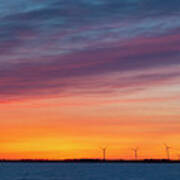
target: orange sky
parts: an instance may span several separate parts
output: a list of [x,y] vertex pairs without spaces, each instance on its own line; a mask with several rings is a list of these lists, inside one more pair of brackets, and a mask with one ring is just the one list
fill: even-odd
[[[42,158],[55,159],[78,158],[102,158],[102,153],[100,148],[104,146],[108,146],[107,157],[111,159],[120,158],[124,158],[129,159],[134,157],[131,149],[135,147],[139,147],[139,158],[166,158],[165,148],[162,143],[166,143],[172,147],[171,152],[171,158],[177,159],[179,156],[180,144],[179,140],[180,136],[179,130],[180,126],[179,120],[180,116],[179,110],[175,108],[180,104],[172,98],[158,98],[153,95],[153,90],[145,90],[144,92],[136,93],[136,96],[128,94],[124,98],[117,95],[116,97],[108,96],[99,96],[98,98],[89,96],[74,96],[62,98],[51,98],[32,100],[18,101],[5,103],[0,105],[1,133],[1,158],[19,159],[20,158]],[[143,93],[152,93],[147,98],[143,97]],[[160,90],[160,87],[157,87],[156,91]]]

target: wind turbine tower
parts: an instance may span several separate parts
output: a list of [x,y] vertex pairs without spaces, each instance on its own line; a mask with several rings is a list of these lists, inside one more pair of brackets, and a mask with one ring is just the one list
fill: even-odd
[[138,158],[138,148],[135,148],[131,150],[134,152],[134,157],[136,161]]
[[167,158],[169,161],[170,159],[170,149],[171,147],[165,144],[164,144],[166,152]]
[[106,159],[106,153],[107,147],[103,147],[105,148],[102,148],[103,157],[103,161],[107,160]]

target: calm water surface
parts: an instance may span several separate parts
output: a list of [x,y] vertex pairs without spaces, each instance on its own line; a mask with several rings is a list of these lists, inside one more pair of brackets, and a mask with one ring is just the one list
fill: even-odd
[[180,180],[180,164],[152,164],[118,163],[105,163],[107,164],[99,163],[1,163],[0,168],[0,180]]

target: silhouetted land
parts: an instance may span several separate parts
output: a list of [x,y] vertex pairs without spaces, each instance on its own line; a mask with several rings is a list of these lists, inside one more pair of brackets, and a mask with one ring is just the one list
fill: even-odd
[[15,160],[11,160],[1,159],[0,162],[9,162],[14,163],[12,162],[19,163],[50,163],[180,163],[180,160],[175,160],[159,159],[152,159],[136,160],[125,160],[121,159],[115,160],[109,160],[93,159],[73,159],[57,160],[40,159],[25,159]]

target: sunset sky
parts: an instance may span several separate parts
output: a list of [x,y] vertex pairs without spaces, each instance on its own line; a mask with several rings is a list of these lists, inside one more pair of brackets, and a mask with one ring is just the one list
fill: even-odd
[[163,143],[167,143],[171,147],[171,158],[177,159],[180,155],[180,0],[15,0],[1,0],[0,7],[0,142],[0,159],[5,158],[10,159],[33,158],[63,159],[70,158],[102,158],[101,147],[108,146],[107,157],[111,159],[122,158],[130,159],[134,157],[132,148],[139,147],[139,158],[167,158]]

